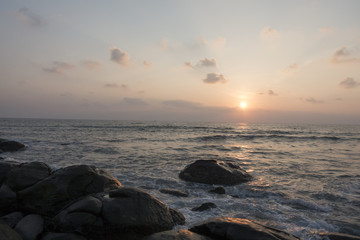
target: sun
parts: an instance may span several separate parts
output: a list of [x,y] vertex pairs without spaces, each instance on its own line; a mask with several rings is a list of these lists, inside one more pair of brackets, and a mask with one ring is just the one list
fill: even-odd
[[240,106],[243,110],[244,109],[247,107],[247,102],[246,101],[242,101],[240,104]]

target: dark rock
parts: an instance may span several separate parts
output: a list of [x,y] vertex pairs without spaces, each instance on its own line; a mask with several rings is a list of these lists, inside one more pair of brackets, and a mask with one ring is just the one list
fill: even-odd
[[0,139],[0,152],[10,152],[17,151],[23,148],[25,148],[25,145],[21,143],[14,141],[4,139]]
[[330,240],[360,240],[360,236],[351,235],[347,234],[331,232],[327,232],[329,233],[321,233],[319,234],[322,239],[325,240],[329,239]]
[[43,232],[44,224],[44,220],[40,215],[34,214],[30,214],[25,217],[18,223],[14,229],[23,239],[24,240],[34,240]]
[[168,194],[179,197],[188,197],[189,195],[189,193],[185,191],[173,189],[160,189],[160,192],[163,193]]
[[209,191],[211,193],[221,194],[225,194],[226,192],[224,188],[222,187],[216,187],[216,188]]
[[183,229],[178,229],[180,230],[172,230],[156,233],[144,238],[144,240],[211,240],[211,238],[197,234],[187,230]]
[[58,233],[48,232],[50,233],[46,233],[44,237],[40,240],[87,240],[86,238],[80,235],[72,233]]
[[9,185],[12,190],[17,191],[21,190],[35,184],[36,183],[44,179],[50,175],[52,170],[51,169],[46,163],[38,162],[32,162],[28,163],[25,163],[16,168],[13,168],[8,174],[7,184]]
[[208,203],[204,203],[197,207],[193,208],[192,207],[192,211],[204,211],[212,208],[216,208],[217,207],[216,204],[215,204],[211,202],[206,202]]
[[109,173],[107,171],[101,170],[93,166],[81,165],[75,165],[58,170],[48,177],[32,186],[18,192],[18,198],[21,205],[20,205],[23,210],[35,213],[51,216],[55,215],[72,200],[94,193],[107,191],[121,187],[121,183]]
[[17,168],[20,164],[20,163],[9,161],[1,161],[0,164],[0,186],[7,178],[8,174],[12,169]]
[[202,223],[196,225],[191,228],[190,231],[216,239],[229,240],[291,240],[295,240],[300,239],[285,232],[272,228],[256,223],[246,219],[234,218],[230,218],[221,217],[208,220]]
[[251,180],[251,176],[244,170],[238,166],[234,164],[221,161],[213,160],[199,160],[187,166],[180,172],[179,177],[184,180],[187,181],[210,184],[235,185],[241,183]]
[[4,224],[0,223],[0,239],[3,240],[23,240],[21,236],[15,231],[6,224]]
[[7,184],[3,184],[0,188],[0,215],[8,214],[9,213],[17,210],[17,197],[15,192],[13,192]]
[[0,217],[0,222],[6,223],[8,225],[12,228],[14,228],[16,225],[24,216],[22,212],[13,212],[4,216]]
[[69,213],[76,212],[86,212],[98,215],[100,214],[102,208],[102,204],[101,200],[91,196],[87,196],[82,199],[79,200],[74,203],[71,204],[67,209],[67,210]]
[[178,211],[174,209],[170,208],[169,209],[172,216],[173,221],[175,225],[184,225],[185,223],[185,217]]
[[[106,235],[109,236],[115,235],[120,238],[126,239],[135,238],[139,238],[153,233],[172,229],[172,227],[176,224],[173,220],[179,217],[174,215],[175,210],[171,210],[158,200],[144,191],[139,189],[124,187],[117,190],[110,192],[110,198],[103,197],[103,207],[102,214],[104,221]],[[181,213],[177,213],[177,215],[181,215]]]

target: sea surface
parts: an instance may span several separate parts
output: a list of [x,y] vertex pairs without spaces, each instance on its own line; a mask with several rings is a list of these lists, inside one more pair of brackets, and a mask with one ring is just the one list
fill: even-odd
[[[90,164],[110,171],[125,186],[136,186],[144,189],[172,208],[180,210],[186,218],[186,225],[178,228],[186,228],[197,222],[217,216],[238,217],[254,220],[289,232],[303,239],[318,239],[318,232],[339,232],[360,235],[360,125],[311,125],[275,124],[209,123],[114,121],[62,120],[11,119],[0,119],[0,138],[16,140],[25,144],[26,150],[17,152],[0,154],[3,158],[20,162],[35,161],[43,161],[56,168],[77,164]],[[187,165],[199,159],[215,159],[237,163],[254,176],[254,180],[244,184],[226,187],[226,195],[219,195],[207,192],[217,186],[185,182],[178,178],[179,172]],[[190,197],[178,197],[158,192],[164,188],[169,188],[189,191]],[[192,208],[205,202],[214,202],[218,207],[204,212],[192,212]]]

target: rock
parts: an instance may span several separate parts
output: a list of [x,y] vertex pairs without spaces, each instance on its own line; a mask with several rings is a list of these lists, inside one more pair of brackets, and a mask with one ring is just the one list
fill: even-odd
[[7,214],[9,213],[17,210],[17,197],[15,192],[13,192],[7,184],[3,184],[0,188],[0,215]]
[[46,233],[44,237],[40,240],[87,240],[86,238],[80,235],[72,233],[58,233],[48,232],[50,233]]
[[14,141],[4,139],[0,139],[0,152],[11,152],[19,150],[26,147],[25,146],[25,145],[21,143]]
[[172,230],[156,233],[144,238],[144,240],[211,240],[211,238],[194,233],[184,229],[179,229],[177,230]]
[[222,187],[216,187],[216,188],[209,191],[211,193],[221,194],[225,194],[226,192],[224,188]]
[[3,240],[23,240],[21,236],[15,231],[6,224],[4,224],[0,223],[0,239]]
[[24,216],[22,212],[13,212],[4,216],[0,217],[0,222],[6,223],[8,225],[12,228],[14,228],[16,225]]
[[25,217],[18,223],[14,229],[23,239],[24,240],[34,240],[43,232],[44,224],[44,220],[40,215],[34,214],[30,214]]
[[116,235],[119,239],[123,238],[124,239],[139,238],[153,233],[172,229],[175,224],[174,219],[178,219],[181,213],[177,212],[176,217],[173,213],[177,210],[171,210],[158,200],[144,191],[136,188],[123,187],[109,193],[110,198],[103,197],[103,206],[102,215],[104,220],[105,230],[107,235]]
[[7,184],[15,191],[18,191],[28,187],[44,179],[50,175],[52,170],[51,169],[46,163],[38,162],[29,162],[31,163],[26,163],[22,164],[16,168],[13,168],[8,174]]
[[331,232],[327,232],[329,233],[321,233],[319,234],[321,238],[321,239],[325,240],[329,239],[330,240],[360,240],[360,236],[351,235],[347,234]]
[[189,195],[189,193],[185,191],[173,189],[160,189],[160,192],[163,193],[168,194],[179,197],[188,197]]
[[179,176],[182,180],[201,183],[211,184],[234,185],[248,181],[252,178],[246,171],[242,169],[238,166],[234,164],[221,161],[213,160],[199,160],[187,166],[180,172]]
[[86,212],[98,215],[100,214],[102,207],[102,201],[92,196],[87,196],[82,199],[81,199],[70,205],[67,209],[67,210],[69,213],[76,212]]
[[7,178],[8,174],[12,169],[17,168],[20,164],[20,163],[9,161],[1,161],[0,164],[0,184],[2,184]]
[[282,231],[259,224],[246,219],[236,218],[230,218],[220,217],[211,219],[196,225],[191,228],[190,227],[190,231],[216,239],[229,240],[293,240],[298,240],[299,238]]
[[216,208],[217,207],[214,203],[210,202],[206,202],[208,203],[204,203],[197,207],[193,208],[192,207],[192,211],[204,211],[212,208]]
[[53,174],[39,182],[23,190],[18,192],[18,199],[22,210],[29,211],[29,212],[41,214],[49,216],[54,216],[71,201],[80,197],[95,193],[107,191],[121,187],[121,183],[108,172],[97,168],[95,166],[79,165],[75,165],[69,167],[63,168],[56,171]]
[[175,225],[184,225],[185,223],[185,217],[178,211],[174,209],[170,208],[169,209],[172,216],[173,221]]

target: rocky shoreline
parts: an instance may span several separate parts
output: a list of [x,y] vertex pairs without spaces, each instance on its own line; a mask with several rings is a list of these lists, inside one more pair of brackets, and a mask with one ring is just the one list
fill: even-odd
[[[299,238],[285,232],[246,219],[219,217],[207,220],[194,225],[188,229],[180,229],[186,220],[180,212],[169,207],[142,189],[125,187],[107,171],[88,165],[75,165],[55,170],[42,162],[32,162],[22,163],[6,161],[0,157],[0,240],[90,240],[145,239],[149,240],[164,239],[198,240],[205,239],[255,239],[274,239],[291,240]],[[189,165],[179,174],[180,178],[186,181],[191,181],[212,184],[233,185],[252,180],[251,176],[235,164],[212,160],[201,160]],[[323,233],[322,239],[360,239],[360,237],[335,233]],[[162,189],[162,192],[185,198],[188,192],[171,189]],[[219,187],[214,193],[225,194],[224,188]],[[9,151],[5,148],[0,148],[0,151]],[[211,203],[206,203],[211,209]]]

